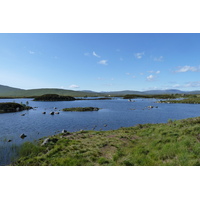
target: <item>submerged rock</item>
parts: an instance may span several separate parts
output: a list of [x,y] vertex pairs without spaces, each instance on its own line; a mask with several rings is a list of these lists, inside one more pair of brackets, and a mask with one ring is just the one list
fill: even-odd
[[22,134],[21,133],[20,138],[24,139],[24,138],[28,136],[24,134]]

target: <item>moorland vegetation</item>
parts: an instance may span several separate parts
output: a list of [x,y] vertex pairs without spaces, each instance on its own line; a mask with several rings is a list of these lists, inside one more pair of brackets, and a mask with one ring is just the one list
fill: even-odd
[[117,130],[101,131],[86,131],[82,130],[74,133],[67,132],[48,137],[48,142],[44,143],[45,138],[39,140],[33,143],[27,142],[22,145],[19,151],[19,159],[12,165],[28,166],[26,165],[37,166],[88,166],[200,166],[200,117],[182,120],[168,120],[168,123],[154,124],[139,124],[133,127],[121,128]]

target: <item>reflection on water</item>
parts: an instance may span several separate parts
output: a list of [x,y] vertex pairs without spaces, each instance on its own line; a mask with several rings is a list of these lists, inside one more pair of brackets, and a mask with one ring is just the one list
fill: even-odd
[[[167,122],[168,119],[180,119],[199,116],[200,112],[198,112],[200,105],[194,104],[161,104],[155,103],[156,99],[136,99],[135,102],[130,102],[126,100],[118,98],[119,99],[107,100],[80,100],[74,101],[52,102],[36,102],[29,99],[0,99],[0,102],[7,102],[26,103],[27,100],[30,106],[35,108],[32,110],[13,113],[0,114],[0,165],[4,165],[9,163],[12,156],[12,151],[9,149],[16,149],[16,146],[19,145],[25,141],[33,141],[40,138],[58,133],[65,129],[71,132],[81,130],[79,129],[88,130],[105,130],[116,129],[123,127],[133,126],[137,124],[150,123],[162,123]],[[87,107],[89,106],[102,108],[98,111],[88,112],[64,112],[60,109],[71,107]],[[60,114],[50,115],[50,111],[59,111]],[[28,136],[22,140],[19,136],[24,133]],[[148,109],[148,106],[153,106],[153,109]],[[42,114],[45,110],[46,114]],[[24,113],[24,117],[20,115]]]

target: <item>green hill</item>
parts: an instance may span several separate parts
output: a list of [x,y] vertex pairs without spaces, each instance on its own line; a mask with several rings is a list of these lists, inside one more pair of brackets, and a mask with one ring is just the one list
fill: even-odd
[[99,93],[93,92],[94,93],[89,92],[85,92],[69,90],[61,89],[50,88],[36,89],[27,90],[10,87],[6,86],[0,85],[0,97],[31,97],[40,96],[46,94],[56,94],[64,96],[82,97],[85,96],[99,96]]

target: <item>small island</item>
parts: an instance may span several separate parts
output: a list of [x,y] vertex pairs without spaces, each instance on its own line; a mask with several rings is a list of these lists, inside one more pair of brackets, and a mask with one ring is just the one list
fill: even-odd
[[77,100],[73,97],[69,96],[62,96],[55,94],[46,94],[41,96],[35,97],[34,101],[72,101]]
[[21,104],[9,102],[4,102],[6,103],[0,103],[0,113],[4,113],[15,112],[26,110],[32,109],[32,107],[24,105],[25,104]]
[[71,108],[64,108],[63,111],[73,111],[77,112],[90,111],[97,111],[100,109],[96,107],[73,107]]

